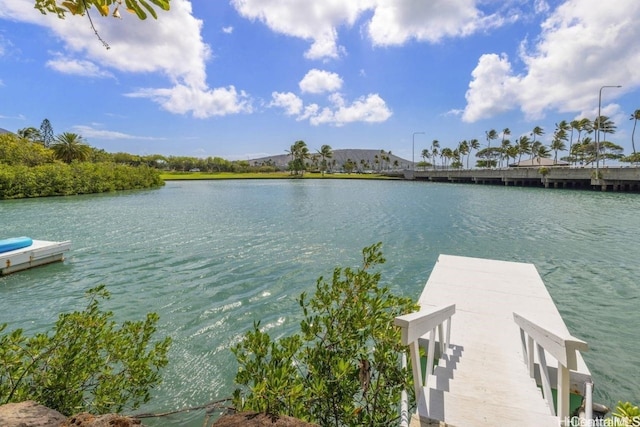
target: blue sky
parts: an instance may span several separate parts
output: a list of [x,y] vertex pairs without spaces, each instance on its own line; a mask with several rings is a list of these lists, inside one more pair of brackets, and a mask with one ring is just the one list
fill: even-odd
[[454,147],[462,140],[476,138],[486,145],[486,130],[510,128],[512,141],[539,125],[546,130],[542,140],[548,144],[557,121],[597,116],[599,89],[606,85],[623,85],[602,90],[601,113],[612,117],[619,130],[610,138],[631,153],[632,112],[640,108],[640,1],[617,0],[614,6],[601,0],[223,0],[171,0],[170,12],[158,11],[158,20],[140,21],[132,14],[122,11],[122,19],[102,17],[93,8],[91,16],[101,37],[111,46],[107,50],[95,36],[86,16],[69,16],[63,20],[34,10],[34,0],[0,0],[0,127],[13,131],[50,119],[55,133],[76,132],[94,146],[112,152],[248,159],[284,153],[295,140],[304,140],[312,151],[327,143],[334,148],[367,148],[388,150],[410,160],[414,138],[416,156],[436,138],[443,147]]

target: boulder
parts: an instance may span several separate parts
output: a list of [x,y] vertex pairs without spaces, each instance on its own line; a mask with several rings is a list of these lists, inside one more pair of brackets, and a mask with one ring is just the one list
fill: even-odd
[[59,412],[41,405],[33,401],[24,401],[26,402],[4,404],[6,405],[0,405],[0,426],[5,427],[59,427],[67,418]]
[[87,413],[81,413],[68,418],[67,420],[60,425],[60,427],[142,427],[141,421],[137,419],[116,414],[109,414],[97,416]]
[[216,421],[212,427],[318,427],[317,425],[306,422],[287,416],[273,416],[262,413],[250,412],[242,412],[231,415],[225,415]]

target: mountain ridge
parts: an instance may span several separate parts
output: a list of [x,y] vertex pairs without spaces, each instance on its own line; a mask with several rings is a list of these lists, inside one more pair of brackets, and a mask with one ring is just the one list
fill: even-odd
[[[409,169],[412,162],[386,151],[377,149],[336,149],[332,151],[332,157],[326,161],[335,168],[342,168],[343,164],[349,159],[356,164],[358,168],[367,170],[394,169]],[[249,160],[250,165],[271,165],[280,168],[287,168],[288,164],[291,160],[290,154],[283,154],[279,155],[262,157]],[[310,153],[311,156],[316,156],[320,159],[318,153]],[[313,160],[310,157],[306,162],[310,164]],[[381,156],[387,157],[388,155],[389,160],[383,160]]]

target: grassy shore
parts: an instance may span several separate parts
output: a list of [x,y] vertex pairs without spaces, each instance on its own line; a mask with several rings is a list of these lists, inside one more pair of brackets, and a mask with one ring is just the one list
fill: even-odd
[[236,173],[226,172],[216,173],[194,172],[166,172],[161,174],[161,178],[166,181],[169,180],[216,180],[239,179],[374,179],[378,180],[383,179],[398,179],[398,178],[377,174],[349,174],[343,173],[335,174],[327,174],[323,175],[319,173],[305,173],[303,177],[297,176],[293,176],[288,172],[252,173]]

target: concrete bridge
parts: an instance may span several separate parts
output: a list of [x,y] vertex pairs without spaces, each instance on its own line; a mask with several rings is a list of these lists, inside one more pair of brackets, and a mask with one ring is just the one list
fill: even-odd
[[406,180],[424,180],[436,182],[467,183],[554,188],[589,189],[636,192],[640,192],[640,167],[600,167],[596,175],[596,168],[548,167],[522,167],[518,168],[490,169],[473,169],[469,170],[451,169],[415,170],[406,170],[399,173]]

